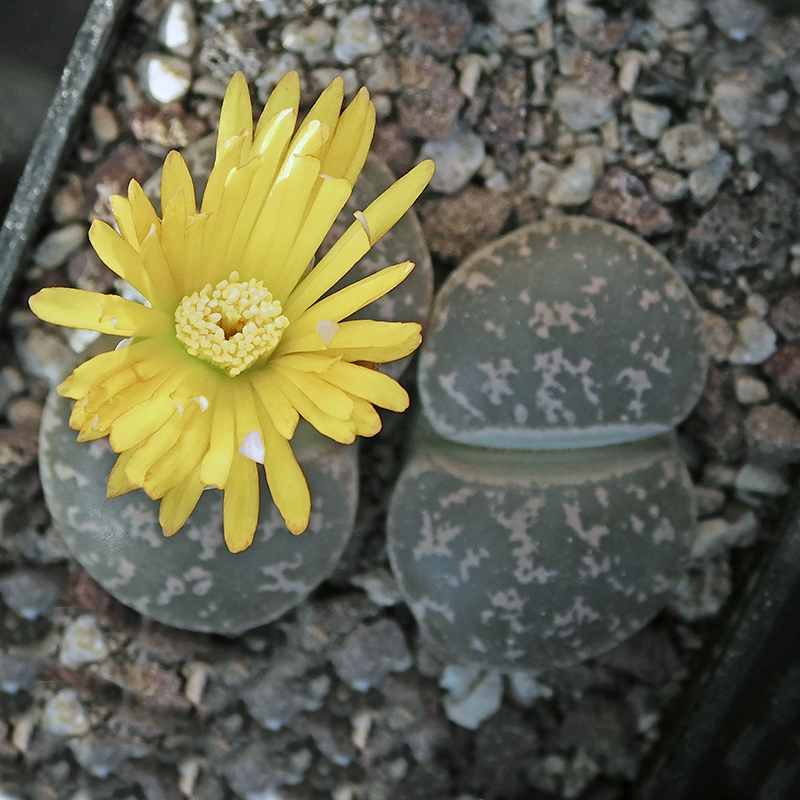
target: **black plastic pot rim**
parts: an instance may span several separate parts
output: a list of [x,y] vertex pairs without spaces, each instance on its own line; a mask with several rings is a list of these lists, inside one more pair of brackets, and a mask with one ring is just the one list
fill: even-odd
[[106,61],[108,49],[130,4],[130,0],[93,0],[71,50],[55,95],[29,155],[25,168],[0,231],[0,309],[5,307],[10,288],[20,271],[23,259],[41,218],[45,203],[81,121],[86,100]]

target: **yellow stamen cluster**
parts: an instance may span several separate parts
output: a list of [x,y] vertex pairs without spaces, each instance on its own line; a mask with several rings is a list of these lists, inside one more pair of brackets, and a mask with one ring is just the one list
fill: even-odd
[[175,325],[177,338],[184,344],[189,353],[218,367],[233,377],[248,369],[257,361],[274,350],[289,322],[281,313],[281,303],[274,299],[261,281],[251,279],[247,282],[239,282],[239,275],[234,270],[228,280],[220,281],[213,289],[210,284],[201,290],[183,298],[175,311]]

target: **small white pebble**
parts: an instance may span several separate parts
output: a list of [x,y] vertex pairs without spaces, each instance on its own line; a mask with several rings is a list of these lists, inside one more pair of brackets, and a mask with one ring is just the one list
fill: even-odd
[[74,669],[88,663],[101,661],[108,656],[108,649],[103,635],[93,616],[85,613],[76,619],[65,630],[60,649],[59,660],[65,666]]
[[201,764],[200,759],[193,757],[189,757],[179,763],[178,768],[179,777],[178,784],[179,789],[185,797],[189,798],[193,796],[195,786],[199,773]]
[[761,364],[776,351],[777,334],[763,319],[753,316],[746,316],[738,322],[736,327],[737,339],[729,353],[728,360],[734,364]]
[[745,304],[748,310],[758,317],[765,318],[769,311],[769,303],[763,296],[757,293],[753,293],[747,297]]
[[743,404],[750,404],[759,403],[767,400],[769,396],[769,392],[768,388],[764,382],[752,376],[744,375],[737,378],[735,382],[735,393],[738,401]]
[[96,104],[91,107],[90,116],[93,131],[99,142],[108,144],[115,141],[119,138],[120,132],[120,128],[119,123],[113,111],[103,104]]
[[180,58],[151,53],[143,56],[140,60],[138,66],[144,88],[151,98],[159,103],[175,102],[181,100],[189,90],[192,80],[192,68],[188,62]]
[[199,40],[199,33],[192,4],[187,0],[173,0],[166,9],[160,21],[157,35],[159,41],[168,49],[180,56],[189,57],[193,54]]
[[183,672],[186,678],[186,682],[184,693],[187,698],[193,705],[198,706],[200,703],[211,672],[211,668],[206,663],[193,661],[187,663],[183,668]]
[[45,706],[42,719],[42,727],[52,733],[59,736],[74,736],[86,733],[89,729],[90,725],[83,706],[80,702],[76,692],[71,689],[63,689],[50,698]]

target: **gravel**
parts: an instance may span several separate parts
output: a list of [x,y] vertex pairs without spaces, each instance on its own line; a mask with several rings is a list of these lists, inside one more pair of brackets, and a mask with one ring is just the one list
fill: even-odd
[[375,54],[381,51],[382,45],[379,31],[373,20],[373,14],[371,6],[358,6],[342,18],[337,27],[334,45],[334,54],[339,61],[345,64],[349,64],[362,56]]
[[446,715],[451,721],[464,728],[474,730],[496,713],[501,708],[503,689],[502,674],[492,671],[485,672],[468,667],[459,667],[449,666],[443,673],[441,685],[448,693],[443,702]]
[[692,170],[707,164],[717,155],[720,146],[717,138],[710,132],[700,125],[691,123],[686,123],[669,128],[661,137],[659,141],[659,149],[670,166],[680,170]]
[[67,667],[74,669],[89,663],[103,661],[109,653],[105,637],[95,619],[91,615],[85,614],[78,617],[68,625],[64,632],[60,648],[59,657],[60,663]]
[[639,99],[632,99],[631,104],[631,119],[637,131],[646,138],[652,140],[658,140],[671,119],[672,113],[669,108]]
[[476,173],[484,160],[486,152],[483,140],[469,129],[461,128],[445,139],[428,142],[421,148],[420,157],[433,159],[436,164],[436,172],[431,182],[431,189],[448,194],[452,194],[465,186]]
[[[800,459],[800,205],[797,199],[800,18],[773,19],[756,0],[652,0],[637,4],[525,0],[338,3],[320,0],[137,0],[62,174],[8,314],[0,371],[0,796],[76,800],[96,797],[220,800],[235,796],[278,800],[431,800],[504,800],[532,796],[610,800],[632,796],[704,666],[715,655],[725,619],[774,533],[797,484]],[[700,534],[689,569],[664,614],[606,655],[571,668],[501,675],[465,665],[445,665],[429,650],[400,599],[385,555],[381,520],[406,438],[405,422],[388,424],[379,438],[361,443],[362,497],[358,540],[333,579],[278,621],[236,638],[196,635],[151,624],[107,595],[68,554],[44,509],[36,466],[36,426],[46,394],[98,344],[37,322],[26,308],[26,295],[45,285],[67,284],[93,291],[111,291],[114,278],[86,245],[90,219],[110,219],[109,196],[123,191],[131,178],[154,185],[167,149],[181,147],[190,160],[211,149],[225,82],[237,68],[245,71],[259,103],[289,68],[301,72],[304,107],[334,74],[344,74],[348,97],[364,82],[375,97],[379,119],[374,149],[400,174],[428,155],[438,161],[438,176],[416,206],[439,280],[474,250],[526,222],[580,212],[614,221],[646,238],[674,263],[702,305],[713,363],[702,400],[680,432],[698,491]]]

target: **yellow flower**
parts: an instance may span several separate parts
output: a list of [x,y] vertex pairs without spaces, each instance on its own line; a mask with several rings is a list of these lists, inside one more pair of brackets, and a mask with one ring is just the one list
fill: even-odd
[[272,93],[255,127],[248,86],[240,72],[229,83],[223,104],[215,159],[198,214],[192,179],[181,155],[172,151],[165,160],[161,184],[161,219],[135,180],[130,183],[128,197],[114,196],[111,204],[120,234],[101,221],[93,222],[89,239],[103,261],[148,300],[148,307],[114,296],[66,288],[45,288],[31,298],[30,307],[43,321],[131,338],[116,349],[81,364],[57,389],[75,402],[69,423],[83,442],[107,436],[118,458],[108,480],[109,498],[142,487],[152,499],[161,499],[159,519],[166,536],[181,529],[206,486],[223,489],[224,541],[236,553],[251,545],[260,511],[258,464],[264,465],[269,490],[291,533],[300,534],[309,523],[310,497],[307,483],[289,444],[300,416],[336,442],[352,443],[357,435],[372,436],[382,428],[375,406],[400,412],[408,407],[408,394],[394,380],[362,363],[394,361],[413,352],[421,341],[419,324],[345,319],[398,285],[414,267],[411,262],[391,266],[331,294],[326,294],[401,217],[429,182],[434,164],[423,161],[363,210],[336,244],[309,270],[317,249],[349,197],[366,158],[374,130],[375,110],[364,88],[342,112],[343,80],[337,79],[326,89],[295,132],[301,87],[296,72],[285,76]]

